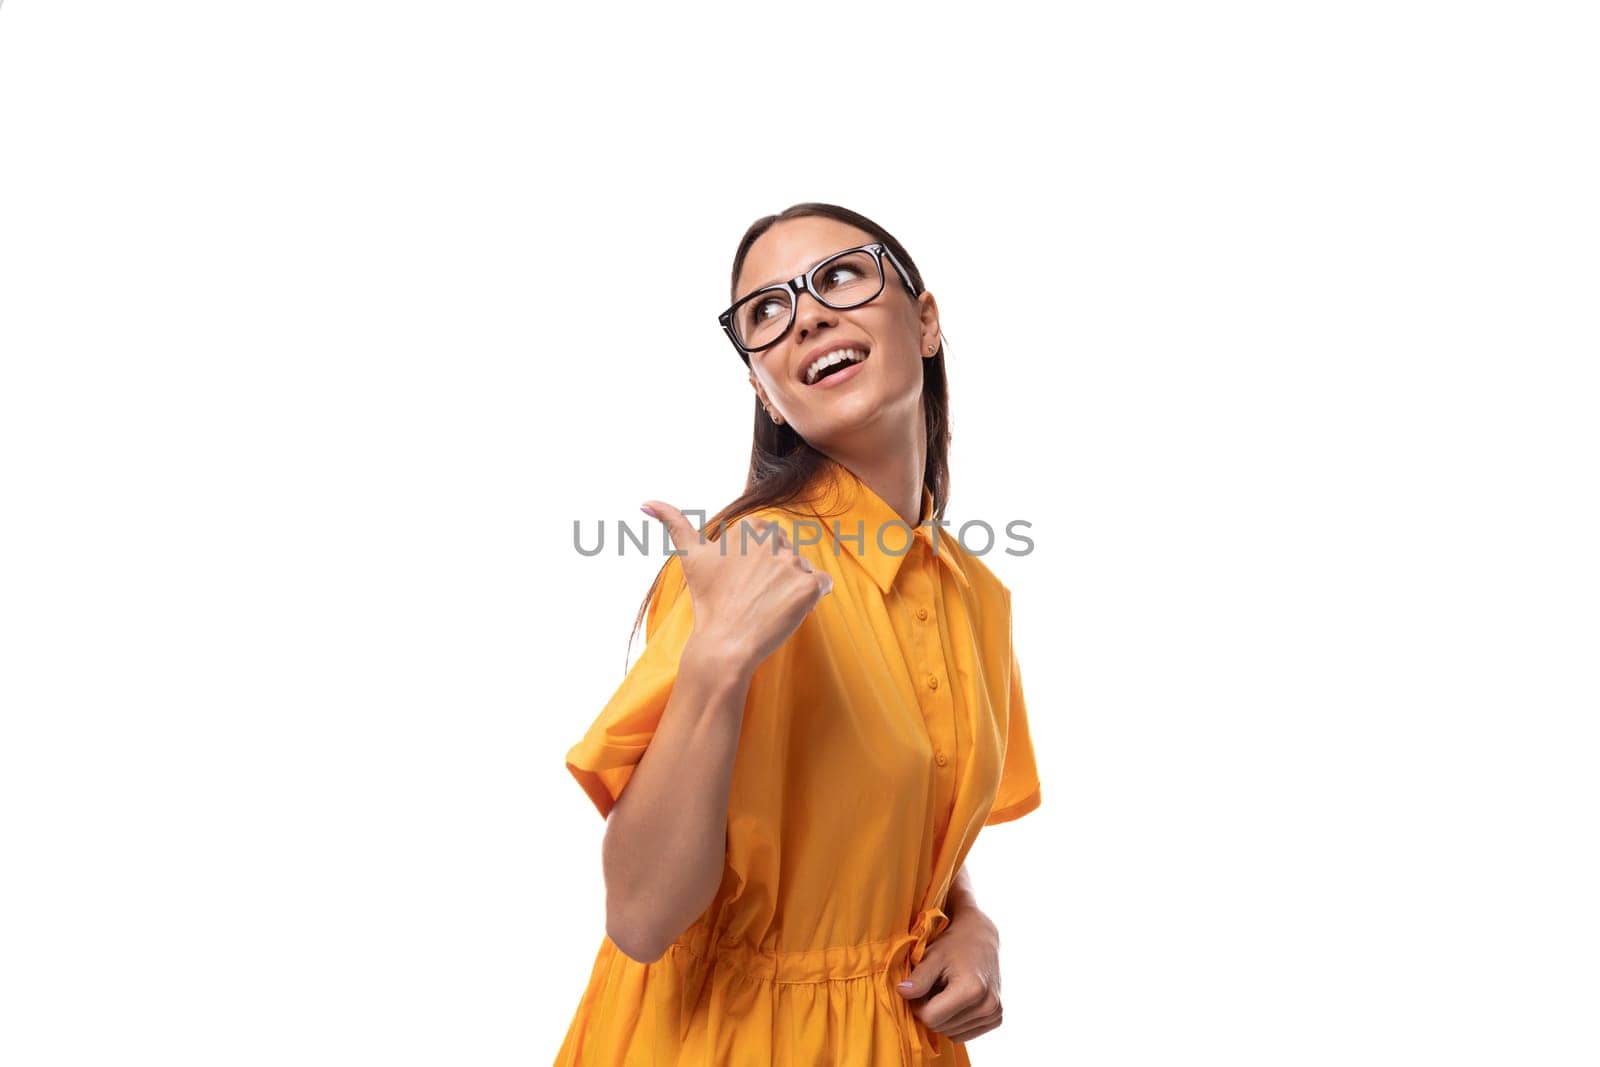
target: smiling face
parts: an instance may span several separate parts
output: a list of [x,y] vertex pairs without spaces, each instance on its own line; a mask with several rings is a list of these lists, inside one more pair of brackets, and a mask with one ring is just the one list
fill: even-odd
[[[851,442],[866,436],[878,437],[883,428],[921,434],[922,359],[931,358],[939,337],[937,305],[929,292],[914,299],[886,256],[884,289],[876,298],[858,307],[838,311],[820,304],[809,291],[800,295],[792,327],[779,343],[750,356],[750,380],[766,409],[778,415],[813,446],[828,452],[851,451]],[[806,216],[774,223],[749,249],[739,275],[737,293],[740,298],[763,287],[796,277],[835,252],[873,242],[874,235],[832,218]],[[818,358],[835,349],[852,350],[866,359],[846,362],[813,379],[811,372]],[[814,281],[820,286],[828,281],[819,274]]]

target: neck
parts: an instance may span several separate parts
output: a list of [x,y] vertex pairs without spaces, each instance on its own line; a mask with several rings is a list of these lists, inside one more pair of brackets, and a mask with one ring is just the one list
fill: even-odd
[[861,448],[829,451],[830,457],[848,469],[895,511],[900,518],[913,529],[917,528],[921,513],[921,503],[926,462],[926,443],[920,432],[909,447],[902,441],[898,447]]

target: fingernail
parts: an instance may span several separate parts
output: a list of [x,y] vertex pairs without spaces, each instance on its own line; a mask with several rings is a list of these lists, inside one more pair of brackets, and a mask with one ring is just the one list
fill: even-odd
[[652,517],[659,518],[658,514],[653,509],[647,505],[641,505],[639,510]]
[[903,991],[909,991],[914,987],[912,982],[908,981],[899,983],[898,988]]

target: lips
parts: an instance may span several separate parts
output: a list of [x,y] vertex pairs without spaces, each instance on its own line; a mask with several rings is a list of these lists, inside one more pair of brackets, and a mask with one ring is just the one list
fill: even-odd
[[861,373],[865,360],[847,363],[842,369],[835,369],[826,375],[818,379],[810,388],[814,390],[829,390],[841,387],[850,380]]
[[854,374],[851,369],[840,370],[836,369],[841,362],[856,365],[863,363],[870,357],[870,346],[863,342],[849,341],[839,341],[814,349],[805,356],[798,366],[797,377],[803,385],[814,387],[836,376]]

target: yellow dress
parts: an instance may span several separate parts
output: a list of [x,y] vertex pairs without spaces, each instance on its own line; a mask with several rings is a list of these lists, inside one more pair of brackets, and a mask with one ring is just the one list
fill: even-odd
[[[780,522],[792,541],[821,538],[799,550],[835,584],[784,644],[753,671],[730,785],[724,878],[708,909],[652,964],[632,960],[605,936],[555,1064],[594,1067],[882,1067],[887,1064],[969,1065],[965,1046],[925,1027],[896,988],[946,926],[946,893],[982,826],[1018,818],[1040,806],[1040,790],[1010,626],[1010,592],[978,558],[962,550],[951,528],[909,527],[844,465],[830,461],[815,483],[815,503],[753,513]],[[608,814],[648,745],[668,699],[693,617],[679,558],[672,557],[648,609],[645,649],[565,763],[603,817]],[[932,495],[924,489],[922,519],[931,517]]]

